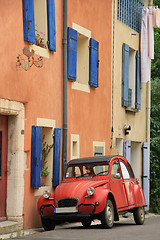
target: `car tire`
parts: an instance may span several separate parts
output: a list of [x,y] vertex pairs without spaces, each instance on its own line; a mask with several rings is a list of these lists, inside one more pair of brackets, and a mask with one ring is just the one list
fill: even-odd
[[45,231],[48,231],[56,229],[55,228],[55,222],[51,220],[47,219],[46,219],[42,217],[41,219],[42,225]]
[[104,210],[101,215],[101,223],[103,228],[111,229],[113,227],[114,217],[114,210],[113,205],[111,201],[111,200],[108,199],[106,203],[106,206]]
[[89,228],[91,224],[92,221],[90,220],[84,220],[81,222],[84,228]]
[[144,223],[145,219],[145,212],[144,207],[138,207],[134,209],[133,214],[135,222],[137,225],[142,225]]

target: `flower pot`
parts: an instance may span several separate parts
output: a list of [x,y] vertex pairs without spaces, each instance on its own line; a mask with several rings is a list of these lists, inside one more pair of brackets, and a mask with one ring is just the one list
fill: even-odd
[[45,182],[47,177],[46,175],[41,175],[41,186],[45,186]]

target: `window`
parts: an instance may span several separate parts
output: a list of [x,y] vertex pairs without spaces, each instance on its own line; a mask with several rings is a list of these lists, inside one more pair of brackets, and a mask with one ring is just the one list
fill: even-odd
[[120,162],[121,169],[122,171],[123,179],[130,179],[130,175],[126,166],[121,160]]
[[54,153],[52,154],[51,150],[46,159],[47,162],[45,166],[50,173],[49,178],[45,181],[47,181],[46,185],[51,185],[51,178],[52,180],[52,184],[53,186],[57,186],[59,184],[59,180],[60,160],[61,138],[61,129],[57,128],[54,128],[54,133],[52,128],[44,126],[45,127],[39,126],[32,126],[32,145],[31,160],[32,164],[31,177],[31,182],[32,188],[37,188],[41,187],[41,173],[42,165],[41,167],[42,154],[43,146],[42,142],[43,136],[41,135],[45,135],[45,140],[46,144],[52,145],[53,143],[53,134],[54,136],[54,140],[53,151],[51,147],[52,152]]
[[68,79],[70,79],[81,85],[88,85],[88,84],[93,87],[98,87],[98,55],[99,43],[95,40],[91,38],[91,32],[88,30],[76,24],[72,24],[74,28],[68,28],[68,45],[67,43],[68,51],[68,65],[67,63],[68,69]]
[[23,0],[23,12],[24,32],[24,40],[27,41],[38,44],[44,43],[43,47],[47,47],[51,50],[56,51],[56,41],[55,20],[55,4],[54,0]]
[[79,135],[73,134],[71,134],[71,159],[79,158]]
[[142,7],[145,5],[139,0],[117,0],[117,19],[121,21],[121,22],[125,24],[137,32],[140,33],[141,27],[142,9]]
[[109,171],[109,163],[101,163],[103,164],[95,163],[89,163],[91,164],[85,163],[87,164],[80,164],[76,166],[68,166],[68,168],[66,170],[65,177],[67,178],[71,178],[88,177],[103,176],[108,175]]
[[34,9],[35,27],[35,41],[36,45],[40,46],[41,47],[47,48],[48,34],[48,29],[47,12],[47,0],[34,0]]
[[105,155],[105,142],[94,141],[93,144],[93,155],[96,156]]
[[135,176],[132,169],[130,164],[128,162],[127,164],[128,168],[130,172],[131,177],[132,177],[134,180]]
[[118,161],[115,161],[112,166],[111,173],[111,179],[115,180],[116,179],[121,179],[120,167]]
[[77,82],[83,84],[88,84],[89,68],[89,38],[79,33],[77,35]]
[[141,88],[140,69],[140,52],[133,49],[129,47],[130,46],[124,43],[123,45],[122,52],[122,106],[129,107],[130,107],[133,109],[141,109]]
[[97,156],[104,155],[104,147],[102,146],[95,146],[94,156]]
[[135,50],[130,48],[129,51],[129,81],[128,98],[128,105],[132,107],[133,108],[135,108],[135,86],[136,70],[136,52]]

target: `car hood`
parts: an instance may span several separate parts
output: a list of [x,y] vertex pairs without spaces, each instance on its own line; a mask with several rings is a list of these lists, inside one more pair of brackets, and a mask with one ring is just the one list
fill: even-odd
[[86,195],[88,187],[92,187],[96,188],[100,186],[102,186],[108,182],[107,178],[106,180],[98,181],[90,181],[88,180],[84,181],[79,181],[71,182],[63,183],[58,186],[55,191],[55,199],[56,201],[61,198],[65,198],[72,197],[80,199]]

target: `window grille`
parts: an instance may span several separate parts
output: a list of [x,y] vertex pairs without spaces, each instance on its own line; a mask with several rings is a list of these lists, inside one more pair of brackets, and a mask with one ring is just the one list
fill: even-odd
[[125,24],[137,32],[140,33],[141,27],[142,9],[144,5],[140,0],[117,0],[117,19],[121,21],[121,22]]

